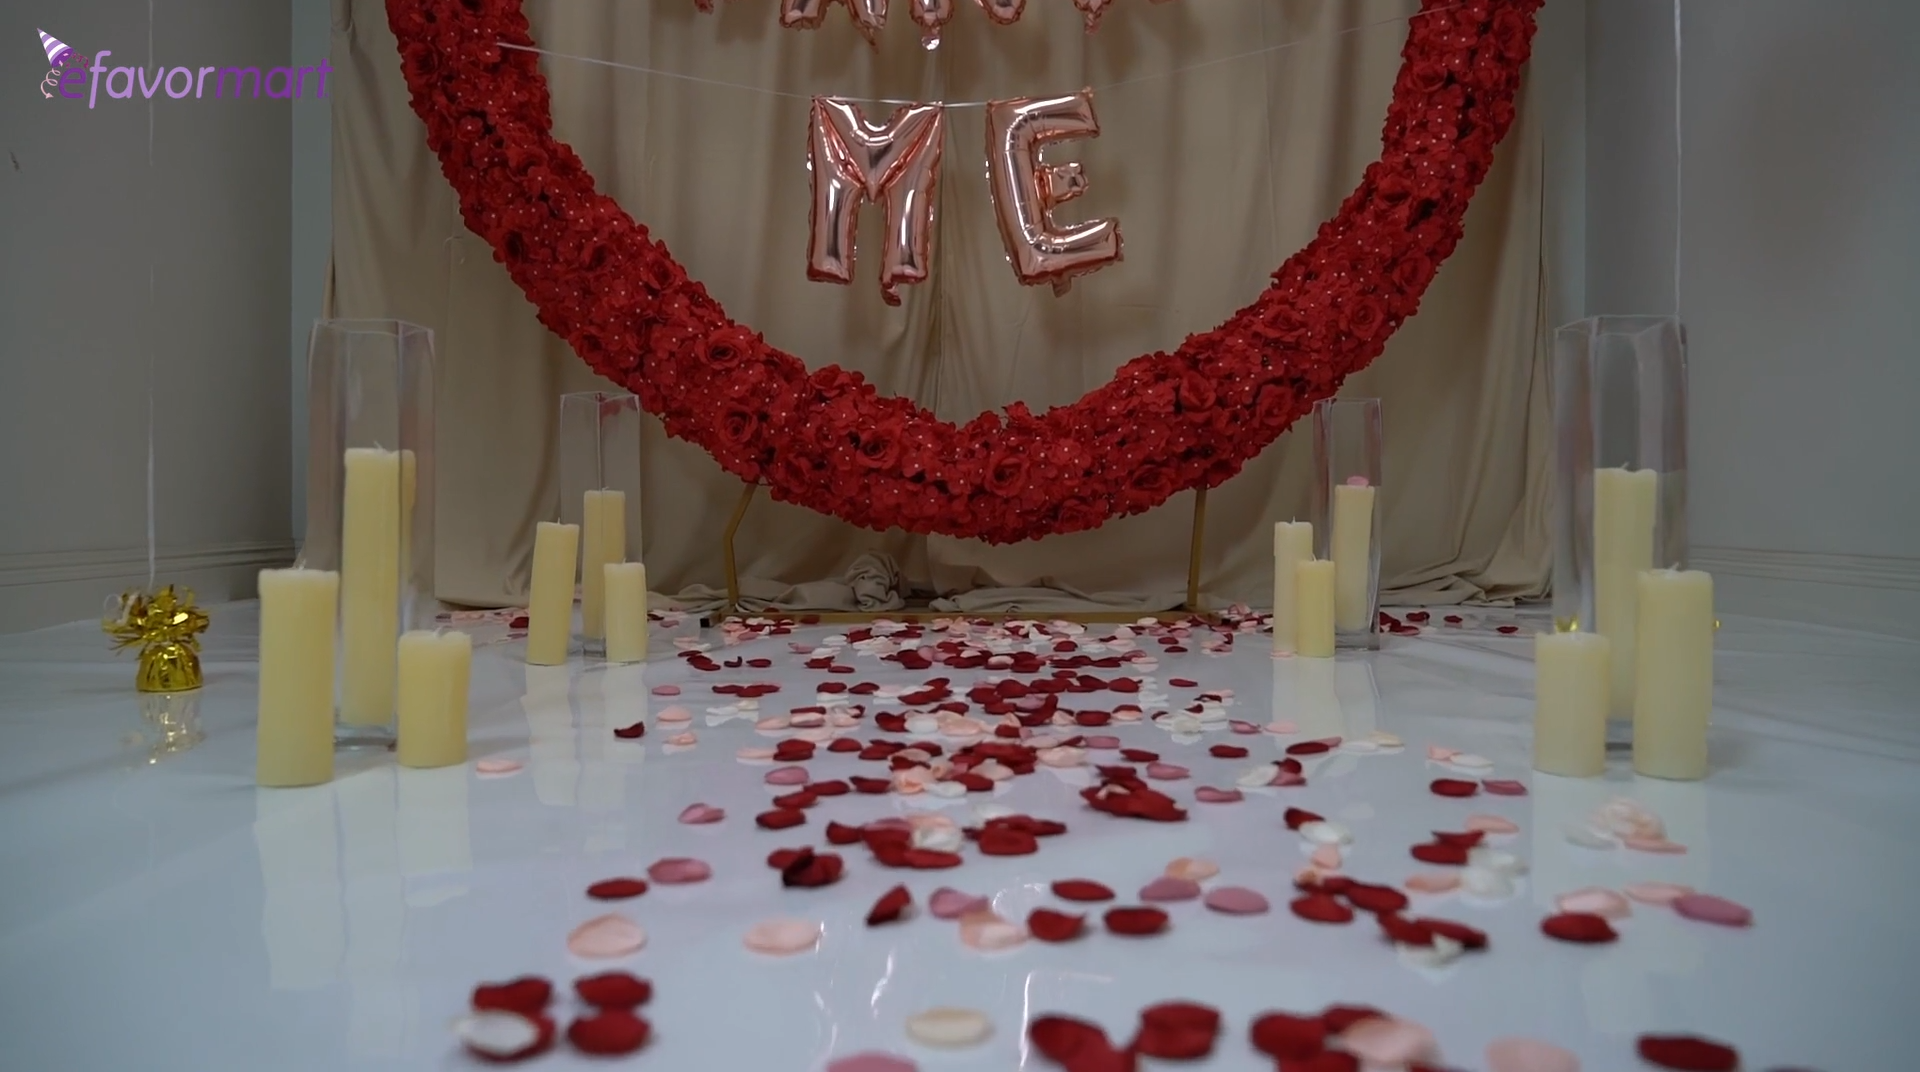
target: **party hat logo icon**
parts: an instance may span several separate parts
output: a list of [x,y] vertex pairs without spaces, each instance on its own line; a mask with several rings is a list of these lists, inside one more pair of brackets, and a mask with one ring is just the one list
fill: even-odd
[[74,51],[71,47],[41,30],[38,33],[50,67],[58,67],[65,58]]

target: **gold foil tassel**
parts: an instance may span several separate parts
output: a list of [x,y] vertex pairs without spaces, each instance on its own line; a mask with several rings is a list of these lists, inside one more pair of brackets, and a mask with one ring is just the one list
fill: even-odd
[[193,590],[169,585],[150,595],[134,589],[110,600],[102,622],[103,630],[115,640],[114,651],[140,646],[136,685],[137,691],[153,693],[183,692],[203,687],[198,635],[210,627],[209,615],[195,604]]

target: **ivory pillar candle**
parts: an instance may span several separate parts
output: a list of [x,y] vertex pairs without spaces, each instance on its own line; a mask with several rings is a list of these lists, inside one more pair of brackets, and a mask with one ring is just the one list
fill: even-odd
[[376,448],[351,448],[345,451],[339,601],[341,661],[340,721],[351,726],[379,726],[391,723],[394,715],[396,654],[399,626],[402,471],[400,453]]
[[580,526],[543,522],[537,525],[533,568],[528,610],[529,614],[526,661],[534,665],[557,666],[566,662],[571,632],[572,602],[576,560],[579,552]]
[[1550,774],[1572,777],[1594,777],[1604,773],[1607,723],[1610,706],[1611,664],[1609,638],[1591,632],[1537,633],[1535,648],[1535,696],[1533,768]]
[[1335,602],[1336,564],[1328,560],[1307,559],[1295,563],[1295,645],[1298,656],[1312,658],[1332,658],[1335,647]]
[[401,766],[420,768],[444,767],[465,763],[467,752],[467,719],[472,645],[469,635],[459,632],[438,633],[424,630],[405,633],[398,641],[397,734],[396,757]]
[[1714,611],[1712,577],[1703,571],[1647,570],[1638,577],[1637,600],[1639,650],[1636,664],[1633,727],[1633,766],[1637,773],[1652,777],[1682,780],[1703,779],[1707,770],[1707,734],[1713,699]]
[[1612,677],[1610,692],[1613,718],[1630,718],[1635,694],[1636,622],[1637,580],[1641,572],[1652,568],[1659,475],[1648,469],[1600,468],[1594,472],[1593,496],[1594,552],[1594,622],[1581,627],[1606,636],[1611,643]]
[[605,637],[605,577],[603,568],[606,564],[624,562],[626,542],[625,521],[625,492],[619,490],[597,489],[584,492],[582,534],[581,579],[582,636],[592,640]]
[[648,651],[647,584],[645,566],[640,563],[608,563],[603,566],[605,594],[606,660],[612,663],[632,663],[645,661]]
[[1276,654],[1293,654],[1296,650],[1296,566],[1299,561],[1313,559],[1313,530],[1311,522],[1282,522],[1276,524],[1274,530],[1274,586],[1272,626],[1273,650]]
[[340,575],[332,571],[287,569],[261,571],[258,580],[260,603],[260,672],[257,729],[256,784],[270,788],[324,784],[333,778],[335,641]]
[[1360,632],[1368,630],[1373,613],[1372,582],[1372,543],[1376,489],[1369,484],[1342,483],[1333,487],[1330,553],[1335,569],[1335,625],[1340,632]]

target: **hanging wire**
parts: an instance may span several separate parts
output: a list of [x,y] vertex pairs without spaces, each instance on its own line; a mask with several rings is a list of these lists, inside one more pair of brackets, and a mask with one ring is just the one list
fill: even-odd
[[[1415,18],[1455,10],[1465,4],[1452,5],[1362,24],[1325,35],[1311,35],[1279,44],[1194,63],[1161,72],[1136,76],[1090,87],[1092,91],[1099,92],[1170,77],[1192,71],[1287,50],[1322,38],[1333,39],[1384,26],[1408,22]],[[596,65],[719,88],[733,89],[790,99],[811,100],[816,94],[797,93],[586,56],[560,52],[502,41],[495,44],[504,49],[528,52],[551,58]],[[925,102],[893,98],[851,97],[835,95],[837,99],[873,104],[908,105]],[[985,100],[942,102],[949,109],[985,107],[992,102]]]

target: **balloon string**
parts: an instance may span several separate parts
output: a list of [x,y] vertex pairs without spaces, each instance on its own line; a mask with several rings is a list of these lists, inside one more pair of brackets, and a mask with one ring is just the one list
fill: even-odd
[[[146,507],[147,591],[154,591],[157,572],[157,551],[155,497],[155,393],[153,344],[149,340],[146,360],[147,414],[146,474]],[[149,318],[156,314],[155,270],[152,238],[149,232]],[[149,173],[154,165],[154,105],[149,97]],[[153,64],[153,48],[154,8],[153,0],[148,0],[149,14],[149,64]]]
[[[1311,35],[1275,45],[1182,66],[1166,71],[1137,76],[1091,87],[1096,92],[1174,76],[1191,71],[1282,51],[1326,37],[1333,39],[1384,26],[1407,22],[1414,18],[1455,10],[1465,3],[1455,4],[1354,26],[1326,35]],[[554,51],[501,41],[495,43],[501,48],[683,81],[702,85],[741,90],[790,99],[811,100],[817,95],[784,91],[592,57]],[[911,105],[927,102],[902,99],[837,96],[837,99],[876,104]],[[994,102],[986,100],[941,102],[945,108],[983,108]]]

